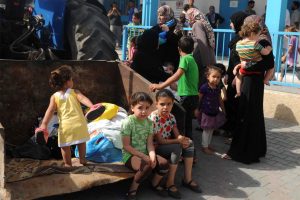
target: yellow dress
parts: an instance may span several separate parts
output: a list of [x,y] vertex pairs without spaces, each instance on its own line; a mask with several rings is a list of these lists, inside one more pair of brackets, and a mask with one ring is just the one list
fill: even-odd
[[89,140],[89,135],[87,126],[87,122],[83,114],[83,112],[79,102],[73,89],[67,89],[66,93],[57,92],[54,94],[55,102],[57,106],[57,112],[59,121],[58,136],[58,146],[63,147],[78,144],[85,142]]

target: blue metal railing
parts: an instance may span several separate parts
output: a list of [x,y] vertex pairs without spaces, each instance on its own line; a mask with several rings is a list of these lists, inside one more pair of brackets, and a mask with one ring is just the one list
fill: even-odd
[[[273,47],[275,55],[275,69],[274,80],[270,81],[271,84],[300,88],[300,71],[297,70],[298,50],[298,48],[300,53],[300,48],[299,44],[300,33],[296,32],[278,32],[274,33],[271,33],[273,43]],[[217,62],[222,63],[226,66],[228,66],[229,59],[230,55],[230,50],[227,45],[234,35],[234,32],[230,29],[214,29],[216,42],[216,49],[215,53]],[[122,56],[122,60],[126,60],[127,44],[128,33],[128,29],[134,28],[139,29],[148,29],[152,26],[124,26],[123,35]],[[288,47],[292,41],[295,45],[293,53],[287,54],[286,62],[282,63],[281,60],[282,55],[287,52]],[[190,31],[192,28],[185,28],[182,30]],[[289,62],[294,61],[291,63]]]
[[[297,69],[298,65],[299,49],[300,49],[299,42],[300,33],[296,32],[275,32],[271,34],[273,43],[273,47],[275,55],[275,69],[274,80],[270,82],[273,84],[280,85],[284,86],[300,88],[300,75]],[[286,54],[286,60],[282,62],[282,57]],[[290,48],[290,53],[287,52]]]

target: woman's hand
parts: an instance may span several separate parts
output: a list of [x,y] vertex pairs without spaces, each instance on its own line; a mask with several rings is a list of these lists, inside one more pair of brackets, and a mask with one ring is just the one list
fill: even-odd
[[165,24],[163,24],[160,26],[163,31],[168,32],[169,31],[169,27]]

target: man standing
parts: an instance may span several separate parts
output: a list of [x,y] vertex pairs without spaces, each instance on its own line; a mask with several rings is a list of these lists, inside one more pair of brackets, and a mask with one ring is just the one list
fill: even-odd
[[256,15],[255,9],[254,11],[253,9],[255,5],[255,1],[254,0],[250,0],[248,3],[248,6],[246,10],[245,9],[245,13],[247,13],[249,15]]
[[209,13],[206,14],[206,16],[208,19],[211,25],[214,29],[218,27],[218,25],[223,23],[224,22],[224,18],[220,15],[217,13],[215,13],[215,8],[214,6],[210,6],[209,9]]
[[291,13],[291,25],[294,25],[298,30],[299,28],[300,17],[299,6],[299,2],[297,1],[293,1],[291,8],[292,12]]

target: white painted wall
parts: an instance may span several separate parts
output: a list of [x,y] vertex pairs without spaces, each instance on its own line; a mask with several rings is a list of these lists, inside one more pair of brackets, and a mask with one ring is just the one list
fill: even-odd
[[201,11],[206,14],[207,13],[209,12],[209,8],[211,5],[215,6],[215,10],[218,14],[219,13],[220,1],[221,0],[195,0],[194,5]]
[[262,15],[265,13],[265,7],[267,0],[256,0],[255,3],[254,11],[255,10],[257,14],[257,15],[261,16]]

